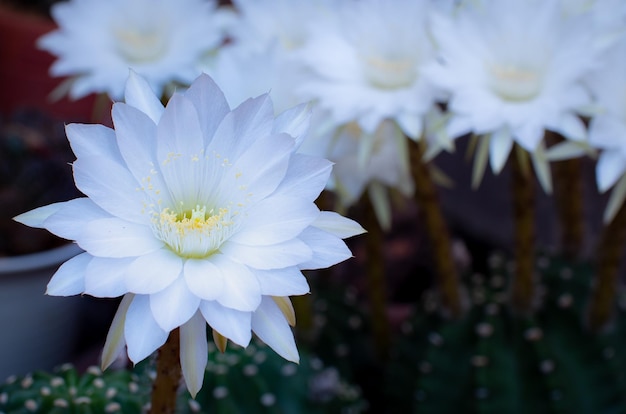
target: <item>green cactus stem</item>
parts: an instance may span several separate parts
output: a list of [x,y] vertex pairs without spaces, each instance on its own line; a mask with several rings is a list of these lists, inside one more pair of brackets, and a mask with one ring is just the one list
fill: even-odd
[[387,313],[387,287],[386,282],[383,249],[380,247],[384,245],[384,232],[375,213],[373,205],[369,202],[369,198],[365,196],[363,200],[366,206],[365,211],[365,227],[369,232],[365,235],[366,241],[366,271],[367,289],[369,301],[370,313],[375,348],[379,358],[384,361],[387,357],[390,343],[390,328]]
[[[572,259],[576,258],[580,252],[584,234],[582,179],[581,171],[582,165],[581,159],[574,158],[551,163],[553,179],[555,201],[560,221],[561,239],[561,247],[564,255]],[[562,136],[547,130],[545,139],[548,144],[556,144],[563,141]]]
[[409,139],[409,151],[412,177],[415,185],[415,198],[432,248],[436,281],[439,291],[441,308],[453,318],[461,317],[463,311],[457,270],[452,255],[449,230],[443,215],[437,191],[427,162],[423,161],[425,141],[415,142]]
[[600,331],[606,328],[611,321],[615,312],[615,302],[618,284],[619,269],[623,254],[626,241],[626,205],[622,205],[612,221],[605,226],[600,241],[597,252],[597,268],[588,312],[586,316],[589,327],[595,331]]
[[534,202],[534,179],[530,165],[528,154],[516,144],[511,156],[512,178],[511,186],[513,191],[512,197],[514,220],[514,250],[516,270],[510,293],[511,307],[521,313],[529,313],[535,304],[536,295],[535,288],[536,282],[534,268],[535,219]]
[[151,414],[172,414],[176,412],[176,405],[177,393],[181,377],[180,356],[180,336],[178,328],[171,332],[165,344],[159,349],[157,359],[157,375],[153,386],[151,408]]

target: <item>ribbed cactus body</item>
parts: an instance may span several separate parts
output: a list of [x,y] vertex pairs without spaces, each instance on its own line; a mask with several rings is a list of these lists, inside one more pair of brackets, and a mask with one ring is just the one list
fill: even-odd
[[[325,366],[320,359],[301,352],[300,365],[286,361],[267,346],[257,340],[244,349],[231,344],[223,355],[211,345],[203,387],[193,400],[182,383],[179,389],[177,413],[242,414],[246,413],[289,414],[293,413],[312,414],[338,413],[355,414],[363,412],[366,406],[359,389],[345,382],[336,368]],[[80,414],[113,413],[136,414],[148,412],[150,405],[151,384],[155,376],[153,360],[149,359],[137,365],[133,370],[109,370],[102,372],[98,367],[91,367],[82,375],[71,365],[65,365],[51,373],[37,372],[21,377],[9,378],[4,384],[0,384],[0,414]]]
[[102,372],[98,367],[91,367],[81,376],[73,366],[66,364],[51,373],[41,371],[18,378],[14,377],[8,379],[0,388],[0,413],[13,414],[23,413],[60,414],[123,413],[139,413],[148,401],[150,388],[145,386],[136,374],[124,370],[118,371],[113,370]]
[[354,414],[362,412],[365,406],[358,389],[344,381],[336,368],[325,366],[320,359],[310,356],[302,350],[299,364],[286,361],[267,346],[256,340],[245,349],[230,345],[223,354],[211,349],[203,387],[194,401],[186,392],[179,399],[178,413],[235,414],[257,413],[278,414],[301,413],[349,413]]
[[536,270],[540,276],[538,306],[534,313],[527,315],[516,315],[508,305],[508,289],[514,267],[499,256],[490,259],[490,274],[470,276],[468,283],[472,305],[468,313],[460,320],[445,320],[436,311],[435,307],[427,299],[424,306],[404,328],[404,334],[398,342],[389,372],[388,393],[396,408],[388,412],[450,413],[626,413],[626,320],[617,314],[611,331],[599,334],[591,333],[584,325],[584,313],[588,303],[593,267],[583,264],[573,264],[543,256],[538,259]]

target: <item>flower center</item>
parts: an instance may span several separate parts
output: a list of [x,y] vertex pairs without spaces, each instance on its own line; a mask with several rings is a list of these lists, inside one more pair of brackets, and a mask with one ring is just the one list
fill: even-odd
[[364,59],[365,64],[364,67],[365,76],[373,86],[385,89],[396,89],[408,86],[414,82],[417,76],[416,66],[414,61],[410,59],[394,58],[385,58],[377,56],[370,56]]
[[494,65],[489,68],[490,79],[489,77],[489,85],[492,91],[505,100],[515,102],[530,100],[539,94],[542,84],[541,78],[537,72],[533,70],[514,65]]
[[207,207],[198,205],[194,208],[177,213],[168,208],[164,208],[160,213],[154,212],[152,222],[153,231],[158,238],[164,242],[175,252],[181,256],[189,258],[203,258],[209,256],[219,249],[220,245],[233,233],[235,227],[234,214],[227,208],[211,209],[207,211]]
[[133,28],[124,27],[112,30],[117,41],[117,50],[130,62],[135,63],[139,63],[155,61],[164,54],[166,47],[166,42],[162,31],[157,27],[139,28],[135,27]]

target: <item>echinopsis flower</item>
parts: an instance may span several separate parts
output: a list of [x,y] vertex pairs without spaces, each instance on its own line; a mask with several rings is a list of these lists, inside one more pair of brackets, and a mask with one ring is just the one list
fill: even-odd
[[302,97],[312,101],[319,110],[329,114],[328,124],[332,124],[330,151],[326,156],[336,163],[334,178],[341,203],[347,208],[365,192],[370,196],[381,224],[387,228],[390,223],[390,205],[386,192],[391,188],[407,196],[412,195],[413,185],[408,166],[409,161],[407,136],[414,140],[420,139],[424,132],[425,119],[434,104],[437,92],[430,81],[421,74],[422,67],[435,58],[435,50],[427,31],[431,3],[425,0],[386,1],[382,0],[349,0],[336,3],[334,24],[311,29],[307,42],[296,54],[310,76],[302,80],[297,90]]
[[286,359],[298,361],[298,352],[288,323],[293,322],[288,296],[305,294],[310,290],[301,270],[327,267],[352,256],[342,239],[364,232],[358,224],[333,212],[321,212],[313,202],[325,186],[332,164],[324,159],[295,153],[309,121],[305,106],[295,107],[275,117],[268,95],[248,100],[231,111],[221,91],[206,74],[199,77],[184,94],[176,93],[164,108],[145,80],[132,72],[126,87],[125,103],[115,103],[112,112],[114,130],[100,125],[68,124],[67,135],[77,158],[73,165],[76,185],[87,197],[42,207],[15,218],[22,223],[45,229],[75,242],[86,251],[62,265],[48,285],[48,294],[65,296],[85,293],[98,297],[124,297],[109,332],[103,355],[103,366],[109,365],[126,345],[131,361],[140,361],[164,344],[171,330],[180,327],[181,363],[186,384],[193,395],[200,389],[207,360],[206,323],[213,327],[213,333],[246,347],[253,332]]
[[[582,83],[582,78],[594,65],[596,57],[593,34],[589,27],[589,16],[585,14],[564,17],[560,1],[522,0],[501,1],[493,0],[482,0],[475,2],[467,2],[452,15],[439,15],[434,19],[433,36],[441,57],[441,62],[428,67],[425,71],[430,79],[450,94],[448,108],[452,115],[448,130],[451,136],[457,137],[470,132],[483,136],[480,144],[488,150],[491,167],[497,173],[502,169],[515,142],[532,155],[544,150],[542,139],[547,128],[571,140],[582,141],[587,137],[584,125],[577,115],[579,110],[590,103],[590,97]],[[542,161],[534,156],[535,165],[545,188],[549,187],[546,165],[539,165]]]
[[223,42],[223,17],[213,0],[72,0],[55,4],[50,11],[59,28],[37,40],[39,47],[58,57],[49,70],[52,76],[70,76],[69,97],[76,99],[93,92],[106,92],[114,101],[122,98],[129,67],[146,78],[159,96],[169,82],[178,82],[187,85],[201,73],[199,67],[201,60]]
[[429,80],[421,76],[421,68],[435,58],[435,50],[427,31],[427,24],[430,12],[429,2],[425,0],[406,0],[396,1],[374,0],[342,1],[336,6],[338,17],[332,27],[323,26],[309,35],[308,42],[299,53],[299,57],[311,73],[310,79],[299,88],[304,96],[317,102],[323,109],[328,110],[339,125],[355,122],[367,133],[374,133],[382,121],[387,119],[394,120],[406,135],[417,140],[422,132],[423,118],[432,106],[437,93]]

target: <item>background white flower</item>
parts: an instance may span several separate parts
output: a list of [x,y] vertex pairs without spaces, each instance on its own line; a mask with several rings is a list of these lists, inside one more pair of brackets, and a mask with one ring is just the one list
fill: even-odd
[[335,17],[333,0],[234,0],[233,5],[239,19],[229,24],[229,36],[233,42],[252,51],[263,51],[275,46],[282,50],[285,55],[304,46],[308,40],[312,29],[326,27]]
[[331,163],[323,159],[295,153],[306,127],[306,106],[296,107],[276,117],[268,95],[248,100],[232,111],[220,90],[206,74],[198,78],[184,94],[175,94],[164,109],[145,80],[132,73],[125,92],[126,103],[116,103],[113,108],[114,130],[100,125],[69,124],[66,132],[77,158],[73,165],[76,185],[87,197],[36,209],[15,218],[26,224],[47,229],[60,236],[77,242],[86,252],[65,263],[48,284],[48,295],[88,294],[99,297],[124,296],[106,342],[103,365],[108,365],[126,343],[131,361],[141,361],[162,345],[172,330],[180,326],[182,371],[192,395],[200,389],[207,358],[206,322],[220,335],[246,347],[253,332],[285,358],[297,362],[298,354],[289,324],[291,317],[286,296],[306,294],[310,290],[301,270],[327,267],[352,256],[342,239],[364,232],[358,224],[333,212],[320,212],[314,203],[331,173]]
[[52,76],[72,76],[69,92],[71,98],[79,98],[93,92],[107,92],[114,101],[122,98],[129,67],[146,78],[159,97],[165,85],[171,82],[179,82],[187,85],[200,74],[199,64],[201,59],[220,45],[224,39],[222,14],[218,12],[216,2],[209,0],[72,0],[55,4],[52,8],[51,13],[59,28],[39,39],[38,46],[59,57],[49,70]]
[[[430,79],[449,93],[448,109],[453,116],[447,128],[452,138],[471,132],[480,135],[491,134],[489,142],[489,160],[492,168],[497,174],[504,165],[515,141],[530,154],[540,150],[545,129],[553,130],[572,140],[582,141],[587,137],[584,125],[577,115],[577,110],[590,103],[590,96],[582,84],[582,77],[594,66],[595,52],[588,14],[582,14],[564,18],[559,1],[523,0],[500,1],[484,0],[476,2],[467,2],[452,15],[439,14],[434,20],[433,35],[441,56],[441,63],[430,66],[426,71]],[[542,184],[548,184],[544,175]]]
[[338,126],[355,121],[366,133],[373,133],[384,119],[395,120],[409,137],[417,140],[422,132],[423,117],[431,108],[435,98],[435,91],[429,80],[421,76],[421,67],[435,58],[434,49],[427,32],[427,24],[429,13],[429,2],[424,0],[403,0],[397,1],[364,0],[338,2],[336,24],[331,27],[323,26],[311,34],[309,40],[299,53],[300,58],[312,73],[311,78],[300,87],[306,98],[317,101],[320,106],[331,113]]

